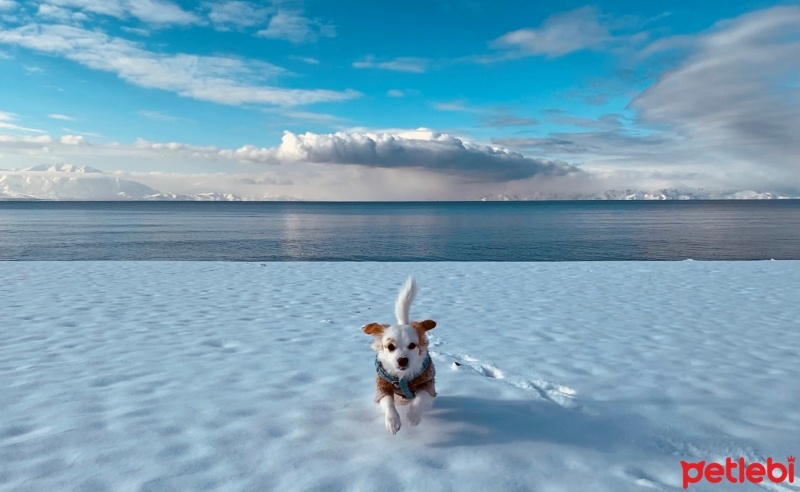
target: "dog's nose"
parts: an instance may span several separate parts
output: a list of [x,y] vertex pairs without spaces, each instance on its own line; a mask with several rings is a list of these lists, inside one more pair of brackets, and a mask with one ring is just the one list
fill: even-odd
[[409,359],[406,357],[402,357],[398,359],[398,362],[399,366],[404,367],[408,365]]

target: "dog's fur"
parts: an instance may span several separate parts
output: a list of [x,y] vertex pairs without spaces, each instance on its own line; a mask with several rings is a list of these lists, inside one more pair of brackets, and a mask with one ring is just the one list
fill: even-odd
[[416,284],[413,278],[409,278],[401,289],[395,304],[396,325],[373,323],[363,326],[363,331],[375,338],[373,349],[377,350],[377,359],[382,367],[389,375],[408,382],[408,387],[414,394],[413,399],[406,399],[399,387],[376,375],[377,392],[376,401],[384,411],[386,430],[392,434],[397,433],[401,426],[400,417],[394,404],[409,405],[407,420],[410,425],[415,426],[419,424],[422,412],[431,407],[436,394],[435,385],[435,369],[432,359],[424,371],[421,371],[428,353],[428,339],[426,333],[437,325],[432,319],[414,323],[409,320],[409,310],[416,294]]

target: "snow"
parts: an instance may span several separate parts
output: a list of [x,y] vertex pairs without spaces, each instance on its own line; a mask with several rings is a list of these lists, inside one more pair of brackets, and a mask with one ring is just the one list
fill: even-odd
[[14,170],[0,170],[0,200],[57,200],[76,201],[155,200],[178,201],[298,201],[297,198],[266,193],[258,197],[237,195],[230,193],[207,192],[190,194],[178,194],[159,191],[137,181],[122,179],[116,174],[104,172],[92,167],[62,163],[51,165],[41,165],[18,171]]
[[[123,174],[105,172],[96,168],[65,163],[39,165],[21,170],[0,170],[0,200],[59,200],[76,201],[119,200],[214,201],[309,201],[286,195],[278,195],[257,190],[255,195],[239,195],[227,192],[205,191],[207,187],[222,189],[217,175],[214,183],[196,182],[199,192],[181,194],[157,190],[137,181],[122,178]],[[608,190],[601,193],[559,193],[539,192],[532,195],[486,195],[479,199],[485,201],[570,200],[659,200],[754,199],[787,199],[793,197],[771,192],[758,192],[750,190],[715,192],[704,190],[692,190],[662,189],[650,192],[631,190]],[[252,178],[241,178],[251,184],[257,184]],[[306,147],[302,152],[309,151]]]
[[101,173],[104,171],[88,166],[79,166],[68,163],[59,163],[51,165],[45,164],[24,169],[24,171],[33,172],[44,172],[57,173],[61,172],[80,173]]
[[76,168],[70,165],[48,167],[44,166],[22,171],[12,171],[0,172],[0,199],[77,200],[122,200],[143,199],[157,191],[135,181],[121,179],[92,168]]
[[[0,491],[339,490],[520,490],[571,491],[682,490],[680,460],[724,462],[726,456],[761,462],[797,455],[800,424],[799,304],[800,261],[694,262],[566,263],[243,263],[179,262],[0,262]],[[403,426],[395,437],[386,433],[374,395],[374,353],[360,327],[369,322],[393,322],[393,305],[399,286],[412,273],[421,289],[411,310],[412,319],[434,318],[439,325],[430,332],[439,396],[418,427]],[[756,485],[699,482],[688,490],[763,490]],[[760,483],[767,490],[800,490],[800,480],[792,484]]]

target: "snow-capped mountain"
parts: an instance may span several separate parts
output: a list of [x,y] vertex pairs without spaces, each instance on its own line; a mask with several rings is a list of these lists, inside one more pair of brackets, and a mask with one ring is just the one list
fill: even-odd
[[540,192],[522,195],[508,194],[485,195],[480,198],[481,201],[532,201],[555,200],[714,200],[737,199],[782,199],[799,198],[770,192],[760,192],[749,190],[727,191],[720,192],[692,189],[681,190],[677,189],[663,189],[652,191],[646,191],[626,189],[627,190],[608,190],[598,193],[562,193]]
[[[79,201],[134,200],[195,201],[300,201],[296,198],[282,195],[242,196],[229,193],[212,192],[189,194],[178,194],[154,189],[137,181],[122,179],[117,176],[89,166],[79,166],[67,163],[41,165],[21,170],[0,170],[0,200],[68,200]],[[479,199],[485,201],[583,200],[692,200],[715,199],[766,199],[799,198],[770,192],[743,190],[715,192],[699,189],[664,189],[649,191],[627,189],[623,190],[609,190],[598,193],[568,193],[536,192],[524,195],[504,194],[485,195]]]
[[64,163],[49,165],[41,165],[21,170],[5,171],[0,169],[0,200],[67,200],[78,201],[133,200],[205,201],[296,201],[293,197],[270,195],[259,197],[244,197],[228,193],[217,193],[179,194],[159,191],[136,181],[123,179],[95,168]]
[[43,172],[57,172],[64,173],[62,172],[77,173],[104,173],[101,170],[87,166],[78,166],[67,163],[57,163],[59,164],[46,165],[40,165],[25,169],[24,171]]
[[59,164],[51,166],[38,166],[20,171],[0,171],[0,198],[7,199],[52,200],[137,200],[159,192],[138,182],[118,178],[93,168],[76,166],[68,164]]
[[146,200],[179,201],[274,201],[303,201],[297,198],[281,195],[272,195],[268,194],[260,197],[242,196],[229,193],[221,193],[215,192],[191,194],[179,194],[159,192],[141,199]]

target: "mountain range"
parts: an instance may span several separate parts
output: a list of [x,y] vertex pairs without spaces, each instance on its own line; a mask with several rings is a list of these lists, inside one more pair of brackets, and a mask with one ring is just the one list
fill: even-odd
[[520,195],[493,194],[481,197],[480,201],[533,201],[556,200],[733,200],[776,199],[795,199],[800,197],[789,196],[771,192],[763,192],[748,190],[713,191],[701,189],[661,189],[649,191],[627,189],[623,190],[608,190],[597,193],[539,193]]
[[124,179],[91,167],[63,163],[50,165],[41,165],[21,170],[5,171],[0,169],[0,200],[59,200],[82,201],[153,201],[157,200],[180,201],[298,201],[294,197],[269,195],[259,197],[241,196],[229,193],[212,192],[189,194],[179,194],[157,190],[136,181]]
[[[123,179],[95,168],[64,163],[48,165],[42,165],[20,170],[0,170],[0,200],[15,200],[130,201],[142,200],[147,201],[161,200],[166,201],[298,201],[299,199],[283,195],[243,196],[230,193],[211,192],[188,194],[179,194],[157,190],[136,181]],[[561,193],[539,192],[522,195],[493,194],[480,197],[479,201],[590,200],[693,200],[716,199],[774,199],[799,198],[770,192],[747,190],[711,191],[700,189],[662,189],[651,191],[627,189],[623,190],[609,190],[598,193]]]

